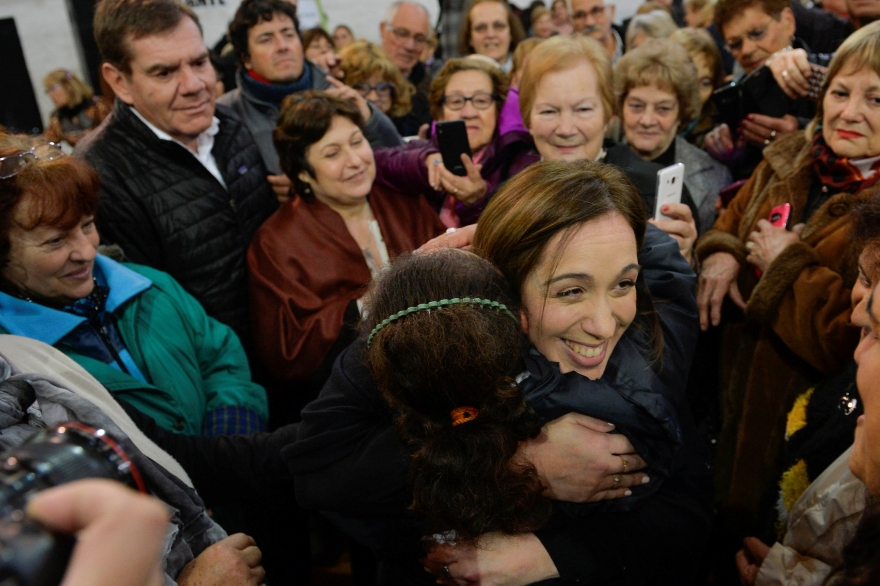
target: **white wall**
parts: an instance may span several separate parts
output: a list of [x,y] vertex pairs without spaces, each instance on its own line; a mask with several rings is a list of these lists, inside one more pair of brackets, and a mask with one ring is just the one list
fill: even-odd
[[54,69],[63,68],[70,70],[83,79],[84,71],[65,0],[0,0],[0,18],[14,18],[30,77],[44,122],[48,121],[48,115],[53,109],[52,101],[45,95],[42,83],[43,78]]
[[[69,17],[66,0],[0,0],[0,18],[14,18],[22,43],[24,55],[34,88],[43,120],[47,120],[53,106],[43,90],[42,79],[51,71],[57,68],[66,68],[85,78],[73,27]],[[362,37],[375,42],[379,41],[379,25],[387,8],[394,0],[322,0],[322,5],[327,16],[330,30],[338,24],[346,24],[351,27],[357,37]],[[222,36],[239,4],[239,0],[183,0],[193,7],[202,22],[206,42],[210,47]],[[617,6],[616,17],[617,22],[633,14],[642,0],[615,0]],[[436,22],[439,11],[438,0],[422,0],[430,12],[432,22]],[[531,0],[512,0],[518,5],[524,7],[529,5]]]

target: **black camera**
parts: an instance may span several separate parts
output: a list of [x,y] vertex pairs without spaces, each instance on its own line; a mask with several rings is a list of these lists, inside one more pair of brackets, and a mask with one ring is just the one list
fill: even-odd
[[97,430],[78,423],[66,423],[38,433],[20,446],[0,454],[0,586],[57,586],[63,578],[75,541],[72,536],[53,534],[26,517],[25,510],[28,500],[41,490],[69,482],[89,478],[105,478],[119,481],[146,493],[140,473],[121,447],[102,430]]

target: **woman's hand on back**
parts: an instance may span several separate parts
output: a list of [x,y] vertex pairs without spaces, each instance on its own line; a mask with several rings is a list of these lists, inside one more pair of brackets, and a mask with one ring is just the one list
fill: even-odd
[[708,330],[710,324],[717,327],[720,323],[722,303],[725,297],[729,294],[734,303],[741,308],[745,308],[745,303],[738,289],[737,276],[740,269],[739,261],[731,254],[724,252],[718,252],[709,256],[703,261],[698,281],[697,301],[700,314],[700,326],[703,331]]
[[537,438],[522,443],[518,453],[534,465],[545,488],[544,496],[557,500],[573,502],[591,502],[624,497],[631,493],[629,487],[649,482],[648,476],[641,471],[646,465],[645,461],[637,454],[627,438],[620,434],[608,433],[614,430],[614,425],[577,413],[569,413],[545,425]]
[[438,152],[427,156],[425,161],[428,171],[429,183],[434,190],[445,191],[467,206],[474,203],[486,195],[488,187],[480,174],[483,165],[473,163],[472,159],[466,154],[461,154],[461,160],[468,174],[464,177],[453,174],[443,165],[442,157]]
[[456,545],[448,543],[434,546],[422,561],[427,571],[438,577],[438,583],[450,586],[478,585],[483,586],[523,586],[559,576],[557,568],[539,539],[532,533],[510,535],[498,533],[490,533],[482,536],[476,546]]
[[681,255],[693,266],[693,247],[697,237],[697,228],[691,210],[686,204],[678,203],[673,203],[662,206],[661,213],[670,218],[669,220],[651,219],[650,222],[674,238],[678,243]]

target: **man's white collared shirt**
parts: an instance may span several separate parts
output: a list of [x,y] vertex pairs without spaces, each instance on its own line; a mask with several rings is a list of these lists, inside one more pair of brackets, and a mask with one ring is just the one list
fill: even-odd
[[211,125],[197,137],[196,144],[197,152],[193,152],[189,147],[177,140],[148,121],[132,105],[131,109],[140,120],[160,139],[174,142],[182,146],[196,158],[220,183],[226,189],[228,189],[218,167],[215,159],[212,153],[216,135],[218,134],[220,122],[216,116],[213,117]]

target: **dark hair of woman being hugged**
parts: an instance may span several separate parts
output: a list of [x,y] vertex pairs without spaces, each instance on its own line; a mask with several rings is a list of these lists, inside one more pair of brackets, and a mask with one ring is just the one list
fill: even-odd
[[490,262],[465,251],[450,249],[408,257],[393,264],[377,283],[367,303],[369,316],[362,325],[362,336],[367,336],[388,317],[432,301],[473,298],[502,303],[507,310],[463,302],[434,310],[414,311],[380,328],[370,341],[366,361],[383,395],[396,412],[395,424],[410,453],[410,476],[413,486],[413,510],[426,516],[429,531],[454,531],[456,541],[474,541],[480,534],[492,531],[515,533],[531,531],[543,524],[550,512],[550,502],[540,496],[543,488],[532,464],[514,457],[519,443],[540,433],[539,417],[526,405],[515,377],[525,370],[520,354],[525,341],[518,318],[519,307],[511,287]]

